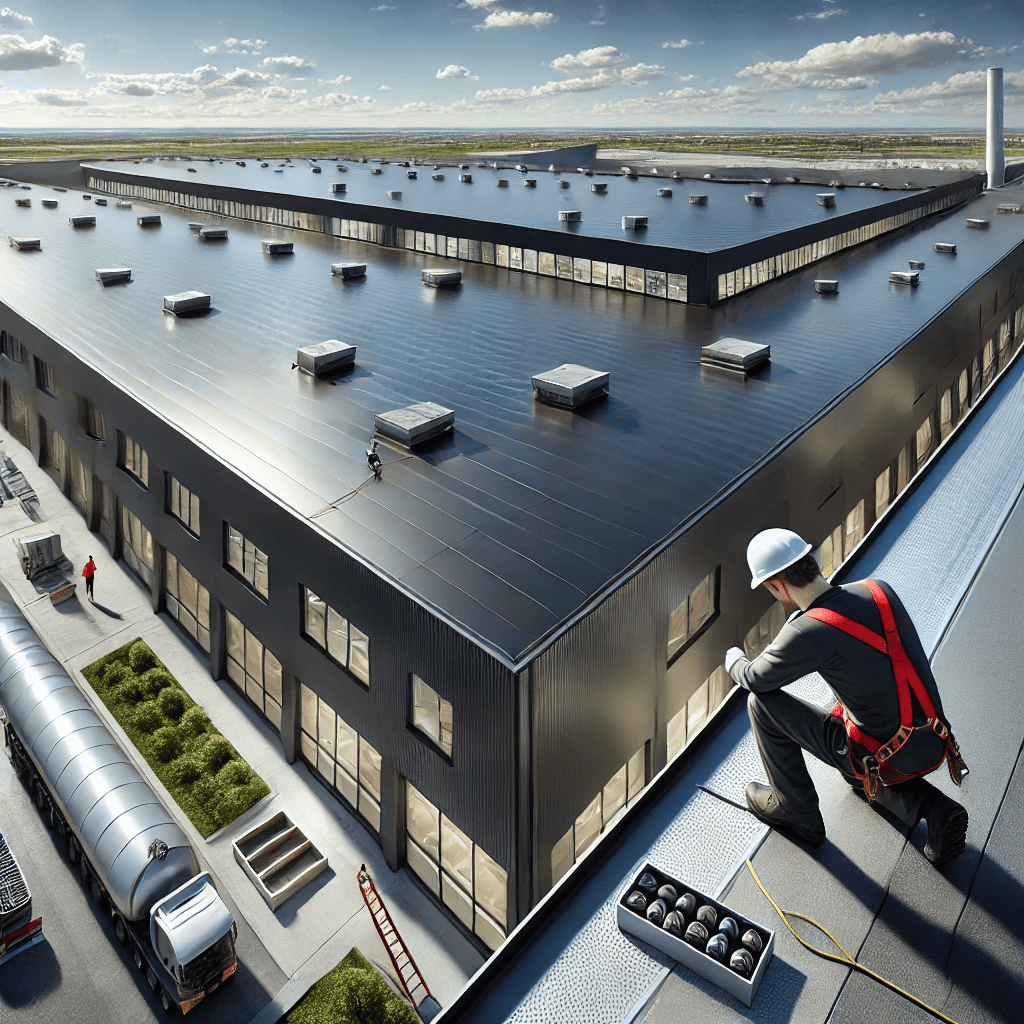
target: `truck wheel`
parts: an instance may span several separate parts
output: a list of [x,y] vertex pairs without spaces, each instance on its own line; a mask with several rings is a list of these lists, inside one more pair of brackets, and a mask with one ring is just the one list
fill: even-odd
[[160,995],[161,1005],[165,1014],[171,1016],[175,1014],[177,1010],[177,1005],[169,996],[166,990],[161,987]]
[[114,928],[116,936],[120,944],[127,945],[128,941],[127,930],[122,918],[119,915],[114,918]]
[[154,972],[153,972],[152,968],[147,968],[146,977],[147,982],[154,994],[159,994],[161,987]]
[[41,812],[44,808],[46,803],[46,796],[41,784],[37,782],[35,789],[35,799],[37,807]]
[[83,855],[79,859],[80,872],[84,881],[88,881],[90,876],[90,872],[87,860]]
[[143,968],[143,959],[141,951],[137,946],[133,944],[132,951],[133,961],[137,969],[142,970]]
[[67,857],[70,864],[74,865],[79,857],[77,844],[74,838],[69,833],[67,840]]
[[93,898],[98,902],[102,902],[104,894],[103,889],[101,885],[95,876],[90,876],[90,888]]

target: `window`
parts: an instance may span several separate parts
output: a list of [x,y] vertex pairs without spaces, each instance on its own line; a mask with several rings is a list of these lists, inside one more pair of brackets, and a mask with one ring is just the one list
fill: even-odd
[[929,414],[916,431],[916,449],[917,455],[916,470],[919,471],[933,451],[934,433],[932,419],[933,414]]
[[131,569],[150,586],[152,586],[155,561],[152,535],[131,511],[122,506],[123,558]]
[[940,416],[939,425],[940,437],[943,441],[952,432],[953,426],[953,392],[951,387],[945,391],[941,397],[940,404]]
[[363,738],[325,701],[304,685],[300,683],[300,749],[303,756],[316,771],[379,833],[380,826],[381,774],[381,755]]
[[982,363],[982,388],[986,388],[991,384],[996,372],[996,351],[994,338],[990,338],[984,345]]
[[210,653],[210,594],[171,552],[165,552],[164,582],[165,606],[168,612],[200,646],[206,653]]
[[718,613],[719,573],[720,567],[717,567],[702,580],[693,591],[671,614],[669,624],[668,657],[670,663],[702,630],[714,620]]
[[826,538],[816,553],[822,575],[828,578],[839,566],[843,560],[842,544],[843,540],[843,527],[839,526]]
[[46,362],[37,357],[34,357],[35,374],[37,387],[42,391],[54,397],[57,397],[55,380],[53,368]]
[[369,665],[368,636],[307,588],[303,587],[304,617],[304,635],[318,645],[336,662],[368,686],[370,682]]
[[68,449],[70,468],[71,496],[76,507],[87,517],[89,508],[91,487],[91,476],[88,472],[84,463],[72,449]]
[[48,465],[54,469],[58,475],[63,476],[68,457],[68,449],[65,439],[47,420],[41,418],[42,432],[45,440],[44,451],[44,465]]
[[225,637],[228,677],[280,731],[282,710],[282,667],[280,662],[242,623],[240,619],[225,609]]
[[83,426],[87,435],[99,440],[105,440],[105,430],[102,412],[97,408],[87,398],[82,398],[82,410]]
[[406,862],[432,893],[451,909],[459,920],[492,950],[501,945],[507,930],[507,872],[412,785],[406,780]]
[[26,356],[26,352],[24,347],[17,337],[11,333],[6,331],[0,331],[0,352],[12,361],[18,363],[24,363]]
[[252,589],[265,598],[269,598],[269,565],[268,556],[229,524],[225,523],[225,564],[246,582]]
[[744,652],[747,658],[752,660],[759,656],[770,644],[778,634],[787,619],[782,604],[777,601],[773,601],[771,606],[762,616],[756,625],[748,631],[744,640]]
[[875,484],[875,518],[878,519],[888,507],[890,502],[891,476],[891,467],[887,467],[876,479]]
[[443,698],[415,674],[412,674],[412,726],[424,733],[450,759],[452,754],[452,704]]
[[200,536],[200,504],[198,496],[187,489],[170,473],[165,474],[166,485],[167,511],[179,521],[196,536]]
[[[646,784],[646,743],[617,771],[603,788],[577,817],[574,824],[552,849],[552,884],[558,881],[585,852],[598,836],[618,818],[625,807],[631,805]],[[703,688],[707,693],[707,682]]]
[[139,444],[122,432],[118,430],[118,442],[119,446],[118,465],[144,486],[148,488],[148,455]]
[[[667,759],[671,760],[696,739],[703,725],[713,714],[733,687],[732,681],[721,664],[691,696],[688,702],[669,721],[667,727]],[[749,645],[751,636],[774,612],[774,608],[762,618],[762,623],[748,634],[745,644],[748,656],[755,657]],[[763,646],[773,639],[785,620],[780,613],[778,622]],[[781,605],[776,605],[781,613]]]
[[849,557],[853,550],[863,539],[865,532],[865,501],[861,500],[847,515],[845,522],[844,557]]

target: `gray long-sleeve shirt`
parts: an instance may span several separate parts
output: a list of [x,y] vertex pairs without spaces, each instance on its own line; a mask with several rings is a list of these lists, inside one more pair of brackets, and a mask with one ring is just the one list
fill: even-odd
[[[852,719],[867,733],[884,742],[894,735],[900,724],[897,688],[888,656],[834,627],[796,611],[783,627],[773,642],[753,661],[741,657],[733,666],[730,673],[734,682],[755,693],[772,691],[811,672],[819,672],[848,710]],[[830,588],[809,606],[827,608],[850,618],[884,636],[880,615],[867,588],[859,583]],[[910,660],[929,693],[938,715],[944,717],[935,680],[913,623],[899,598],[886,582],[877,581],[888,598],[894,614],[897,629]]]

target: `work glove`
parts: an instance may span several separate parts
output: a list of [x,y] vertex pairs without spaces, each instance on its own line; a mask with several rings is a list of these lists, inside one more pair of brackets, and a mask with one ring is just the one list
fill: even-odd
[[739,660],[744,659],[746,656],[743,650],[737,647],[730,647],[727,651],[725,656],[724,665],[726,672],[731,675],[732,668]]

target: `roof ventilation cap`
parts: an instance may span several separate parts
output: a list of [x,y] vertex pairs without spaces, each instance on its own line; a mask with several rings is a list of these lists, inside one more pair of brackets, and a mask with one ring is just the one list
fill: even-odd
[[915,270],[909,271],[894,271],[890,272],[889,279],[890,283],[915,286],[919,284],[920,274]]
[[689,204],[706,206],[708,202],[708,196],[705,194],[691,194],[689,197]]
[[957,248],[955,243],[941,242],[934,243],[934,251],[939,253],[956,254]]
[[296,365],[305,372],[317,377],[349,367],[355,363],[356,345],[346,344],[334,338],[323,342],[298,348]]
[[925,269],[925,262],[918,260],[908,260],[909,266],[912,270],[920,270]]
[[602,194],[606,194],[608,186],[606,182],[592,182],[590,187],[591,193]]
[[814,279],[814,287],[817,294],[838,294],[839,288],[839,281],[832,279]]
[[41,250],[41,240],[37,237],[15,236],[9,236],[9,245],[21,251],[36,250]]
[[673,190],[670,188],[657,188],[657,196],[663,198],[671,198],[673,195]]
[[531,188],[535,188],[538,180],[531,178],[524,178],[523,183],[524,187]]
[[262,248],[263,252],[272,255],[293,254],[293,247],[294,243],[290,241],[268,240],[262,240]]
[[199,237],[204,240],[220,240],[227,239],[228,235],[228,229],[224,227],[203,226],[198,230]]
[[235,161],[236,165],[241,167],[245,167],[246,165],[245,161],[241,160],[237,160],[239,161]]
[[150,214],[137,217],[137,222],[139,226],[159,226],[161,223],[161,216],[158,214]]
[[42,206],[45,208],[57,208],[58,205],[58,201],[53,199],[42,199]]
[[1024,205],[1012,203],[1005,203],[997,205],[997,214],[1019,214],[1024,213]]
[[701,362],[748,374],[753,372],[770,361],[770,346],[734,338],[726,338],[701,348]]
[[966,222],[968,228],[973,228],[977,229],[982,228],[987,228],[989,225],[989,220],[981,218],[968,218]]
[[747,204],[755,206],[763,206],[764,195],[760,193],[749,193],[744,195],[744,199]]
[[648,224],[648,217],[645,215],[624,215],[621,220],[621,225],[623,229],[633,230],[647,228]]
[[96,198],[94,201],[95,205],[103,207],[107,206],[108,202],[106,198]]
[[532,376],[532,382],[536,398],[550,405],[563,408],[576,409],[595,398],[608,395],[610,376],[609,372],[598,371],[578,364],[564,364],[551,370]]
[[406,407],[375,415],[374,424],[377,432],[409,448],[437,437],[454,428],[454,411],[431,402],[423,402]]
[[432,180],[437,181],[443,181],[445,177],[443,173],[432,173]]
[[496,179],[496,188],[508,188],[509,184],[508,179]]
[[578,210],[558,210],[558,218],[561,223],[577,223],[582,221],[582,211]]
[[424,285],[435,287],[452,287],[460,284],[462,280],[462,272],[458,270],[450,270],[437,268],[422,269],[421,280]]
[[470,166],[468,163],[461,163],[457,165],[460,170],[468,170]]
[[468,173],[460,173],[458,181],[466,183],[472,183],[472,174]]
[[382,174],[382,170],[379,166],[374,168],[370,168],[371,175],[378,175]]
[[132,202],[128,200],[118,200],[115,207],[122,209],[132,209]]
[[831,208],[835,207],[835,195],[832,193],[818,193],[816,197],[817,204],[822,207]]
[[187,291],[172,295],[164,296],[164,311],[177,316],[185,314],[193,314],[208,311],[211,306],[211,295],[198,291]]
[[351,279],[364,277],[366,273],[366,263],[345,262],[331,264],[332,276],[338,276],[344,279]]
[[337,164],[336,168],[338,172],[347,172],[348,168],[347,165],[341,164]]
[[74,227],[95,226],[96,222],[95,216],[74,216],[69,218],[69,223]]
[[406,173],[407,178],[412,180],[416,180],[418,176],[418,172],[415,170],[407,170]]
[[334,182],[330,184],[330,194],[341,194],[347,192],[347,184],[343,182]]
[[399,190],[390,190],[386,192],[386,199],[397,201],[402,199],[402,192]]
[[313,165],[311,168],[311,172],[317,174],[322,173],[322,168],[318,165]]
[[270,165],[266,162],[261,162],[260,165],[261,168],[266,168]]
[[16,198],[15,201],[16,206],[21,207],[31,207],[31,198]]
[[202,222],[188,222],[187,227],[190,232],[197,233],[205,226]]
[[[83,200],[87,201],[92,199],[92,195],[90,194],[83,194],[82,196]],[[28,186],[24,186],[22,187],[26,187]]]
[[95,274],[95,279],[104,285],[131,281],[131,269],[126,267],[120,268],[106,268],[96,269]]
[[569,189],[571,184],[568,180],[561,179],[556,182],[557,187],[560,189]]

